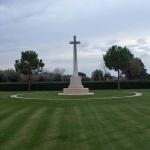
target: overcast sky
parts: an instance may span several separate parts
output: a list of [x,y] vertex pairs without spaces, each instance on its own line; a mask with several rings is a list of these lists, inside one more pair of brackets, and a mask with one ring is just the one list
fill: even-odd
[[82,44],[78,48],[79,71],[86,72],[89,76],[93,70],[101,67],[103,54],[105,54],[109,47],[116,44],[129,47],[131,51],[136,57],[140,57],[144,63],[147,70],[150,74],[150,8],[150,0],[35,0],[0,0],[0,69],[14,68],[15,59],[19,59],[21,51],[28,50],[34,50],[39,54],[39,58],[42,58],[45,63],[45,69],[52,71],[55,67],[65,68],[67,73],[72,74],[72,54],[73,50],[72,45],[69,45],[69,40],[70,42],[75,34]]

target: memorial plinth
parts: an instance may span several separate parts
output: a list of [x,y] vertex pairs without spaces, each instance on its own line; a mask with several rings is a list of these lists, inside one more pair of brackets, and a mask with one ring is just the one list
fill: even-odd
[[74,36],[74,41],[69,43],[74,45],[73,60],[73,75],[70,79],[70,86],[69,84],[68,88],[64,88],[63,91],[63,93],[59,93],[59,95],[92,95],[95,93],[90,93],[88,88],[84,88],[83,84],[82,86],[81,78],[82,77],[78,76],[78,71],[77,56],[77,44],[80,44],[80,41],[76,41],[76,36]]
[[60,95],[91,95],[94,93],[89,93],[89,89],[88,88],[84,88],[81,82],[81,77],[77,76],[72,76],[70,79],[70,86],[69,84],[68,88],[64,88],[63,91],[64,92]]

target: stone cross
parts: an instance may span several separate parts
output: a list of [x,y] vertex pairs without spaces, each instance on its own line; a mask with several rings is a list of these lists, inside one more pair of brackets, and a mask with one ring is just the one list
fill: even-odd
[[74,41],[72,41],[69,43],[74,45],[73,58],[73,76],[78,76],[78,68],[77,55],[77,44],[81,44],[79,43],[81,42],[76,40],[76,36],[72,37],[74,38]]
[[70,77],[70,86],[69,84],[68,88],[64,88],[63,91],[63,93],[59,93],[59,95],[92,95],[95,93],[90,93],[88,88],[84,88],[83,84],[82,86],[82,81],[80,76],[78,76],[78,70],[77,55],[77,44],[81,44],[79,43],[81,42],[76,40],[76,36],[74,36],[73,39],[74,40],[70,42],[71,45],[72,43],[74,48],[73,53],[73,76]]

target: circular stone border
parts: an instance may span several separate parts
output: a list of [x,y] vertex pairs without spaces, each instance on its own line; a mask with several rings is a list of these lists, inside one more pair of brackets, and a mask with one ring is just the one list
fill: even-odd
[[124,96],[120,97],[122,96],[116,97],[109,97],[97,98],[93,98],[79,99],[57,99],[59,98],[54,99],[50,99],[42,98],[44,99],[40,98],[28,98],[22,97],[23,93],[22,94],[18,94],[12,95],[9,97],[15,99],[30,100],[52,100],[53,101],[58,100],[62,101],[60,100],[92,100],[107,99],[116,99],[129,98],[142,96],[144,94],[137,92],[129,92],[127,93],[132,93],[133,95],[128,96]]

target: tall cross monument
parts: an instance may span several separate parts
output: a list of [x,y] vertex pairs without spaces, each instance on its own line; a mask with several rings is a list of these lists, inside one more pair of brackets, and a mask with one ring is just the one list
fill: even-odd
[[77,44],[81,44],[79,43],[81,42],[76,40],[76,36],[72,37],[74,38],[74,41],[71,41],[70,44],[73,44],[74,48],[73,55],[73,76],[78,76],[78,68],[77,55]]
[[63,91],[63,93],[59,93],[59,95],[92,95],[95,93],[90,93],[88,88],[84,88],[81,81],[81,77],[79,76],[78,75],[78,68],[77,53],[77,45],[80,44],[80,43],[81,42],[76,40],[76,36],[74,36],[73,39],[74,40],[69,43],[72,44],[73,44],[73,49],[74,47],[73,52],[73,74],[71,78],[70,79],[70,86],[69,84],[68,88],[64,88]]

